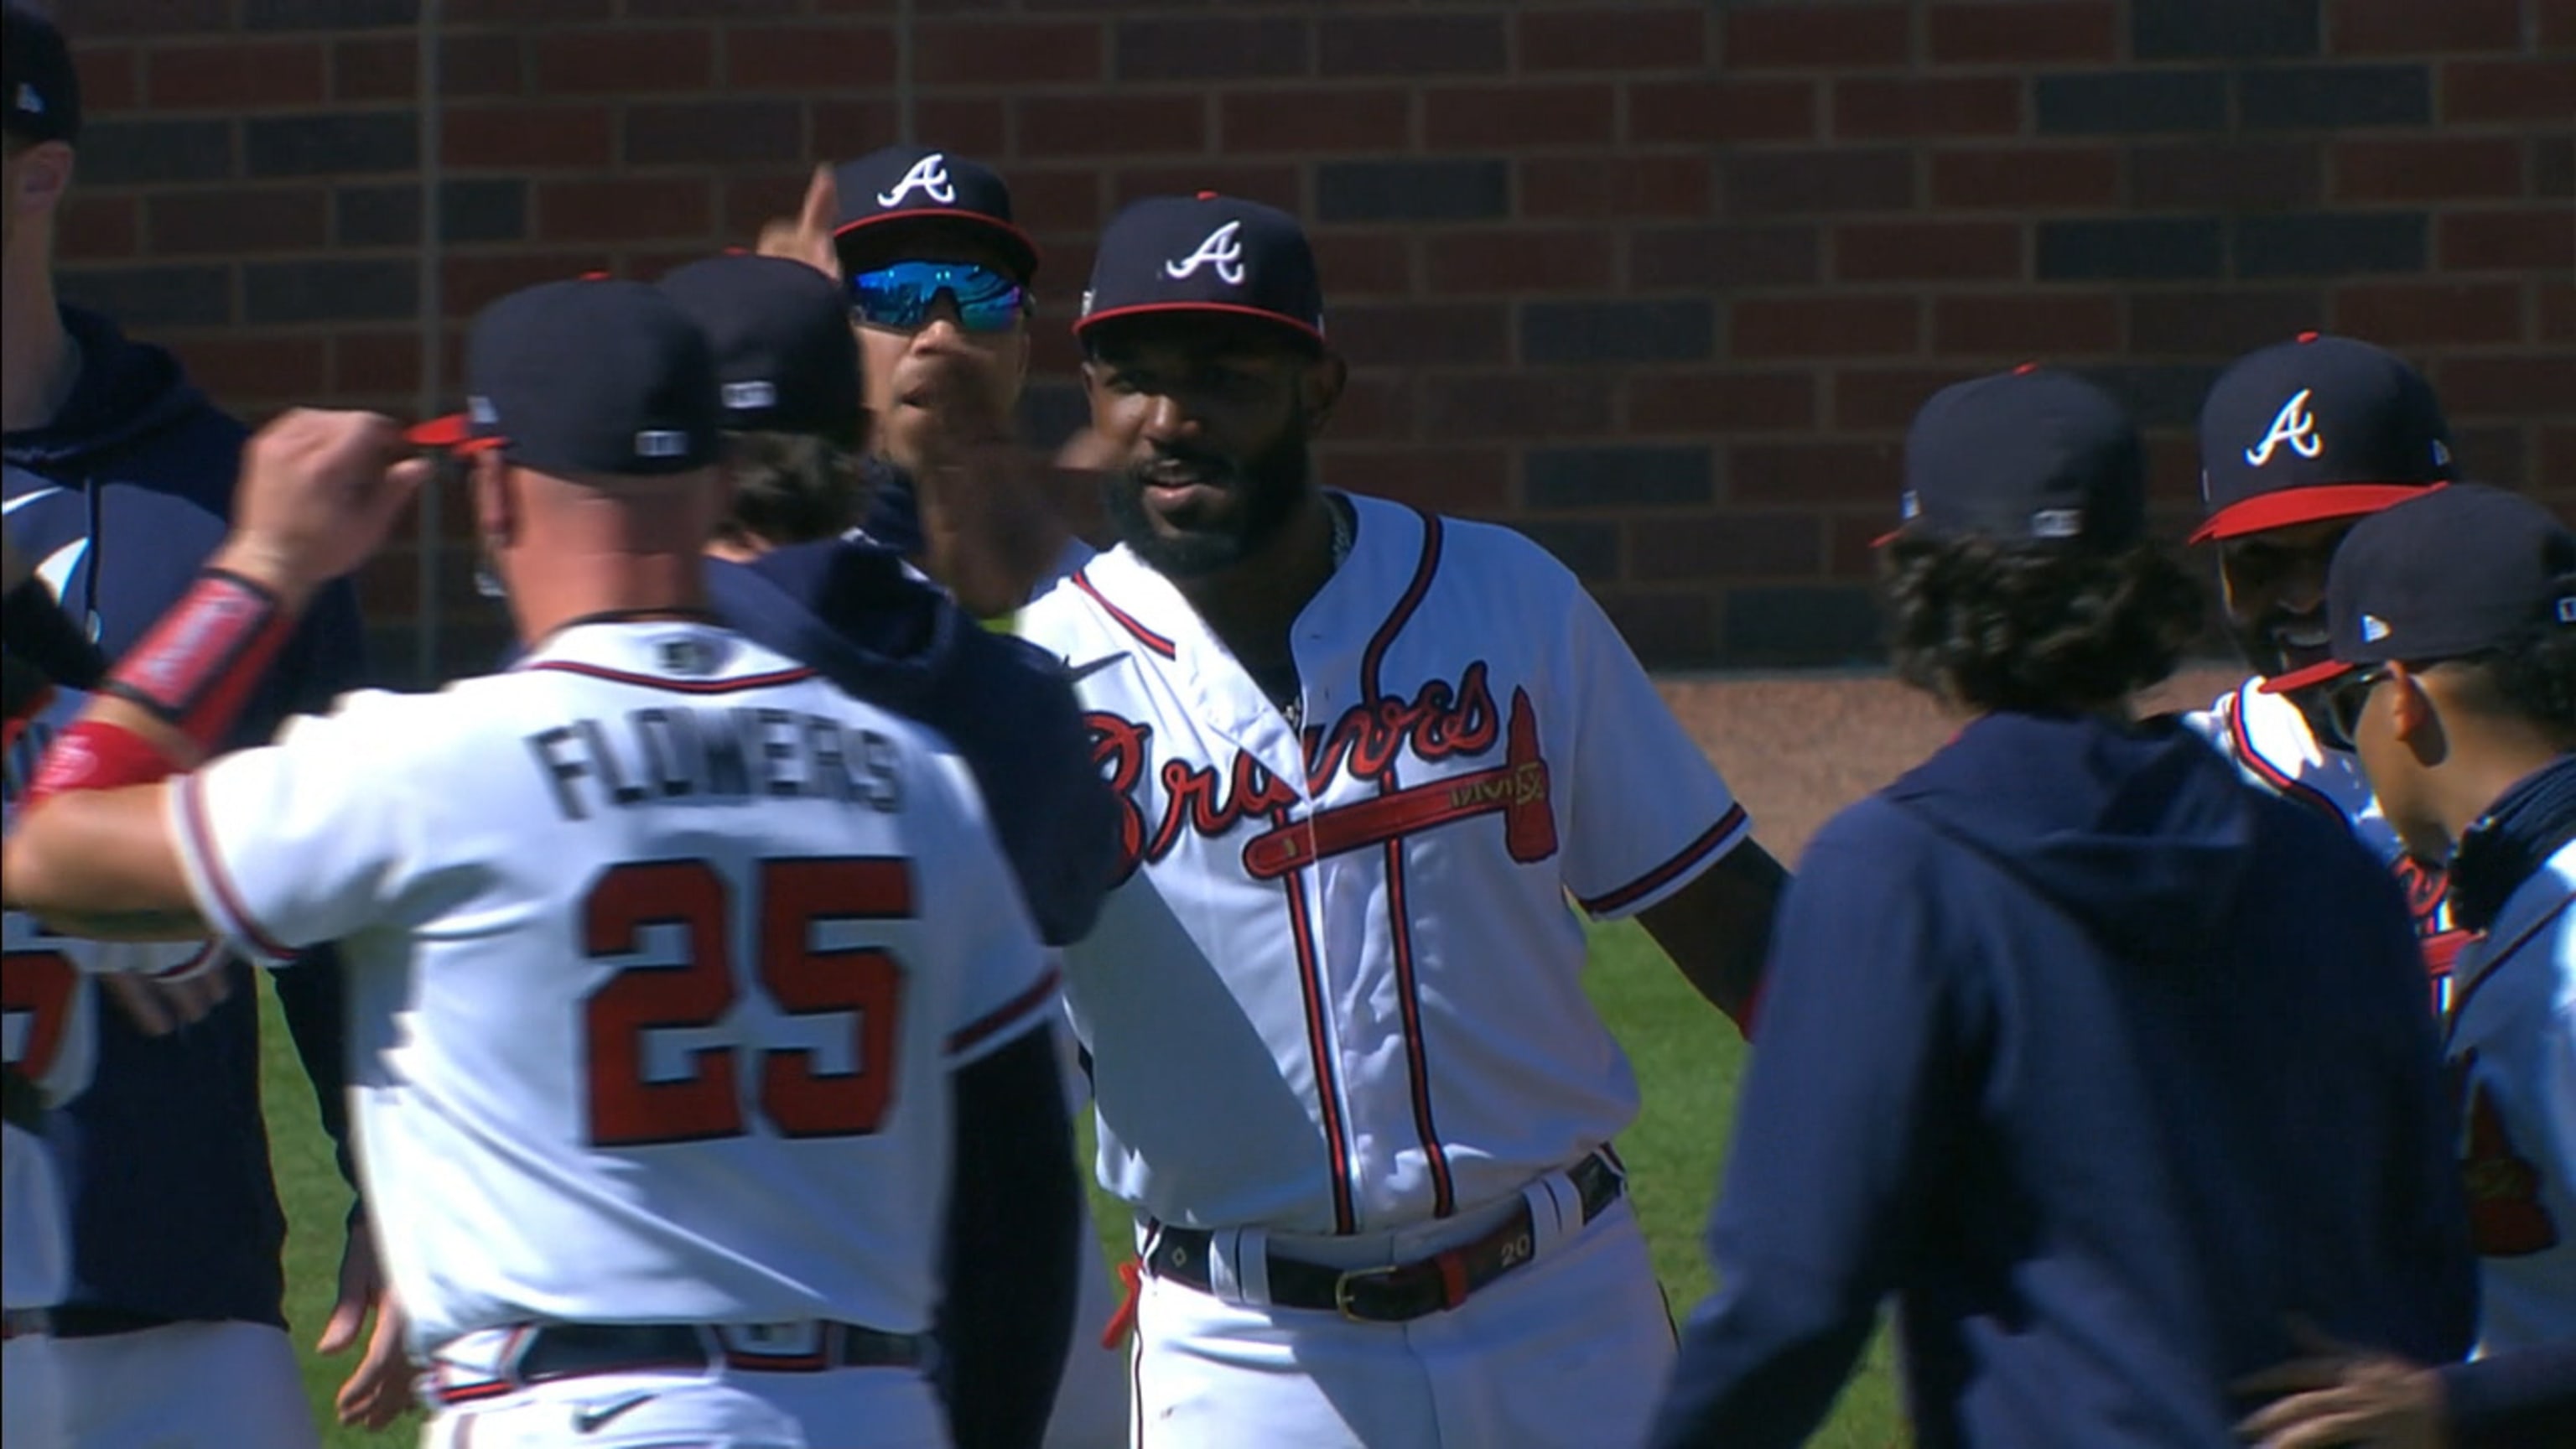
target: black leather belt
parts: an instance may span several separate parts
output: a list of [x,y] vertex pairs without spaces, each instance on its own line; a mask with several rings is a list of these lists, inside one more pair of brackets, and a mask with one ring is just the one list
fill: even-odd
[[[1526,1200],[1506,1220],[1480,1238],[1409,1263],[1345,1269],[1268,1256],[1269,1303],[1281,1307],[1334,1311],[1353,1321],[1397,1323],[1456,1308],[1472,1294],[1533,1257],[1534,1227]],[[1158,1228],[1145,1263],[1154,1274],[1204,1292],[1210,1290],[1209,1261],[1213,1234],[1205,1229]],[[1566,1173],[1580,1195],[1583,1222],[1590,1223],[1620,1197],[1624,1177],[1602,1153],[1595,1152]]]
[[528,1385],[591,1375],[660,1370],[700,1370],[718,1366],[745,1371],[812,1372],[841,1367],[923,1367],[930,1359],[929,1339],[922,1335],[889,1333],[849,1324],[822,1322],[815,1342],[796,1351],[773,1353],[743,1345],[744,1330],[685,1324],[617,1325],[548,1325],[528,1329],[498,1379],[475,1380],[457,1376],[454,1364],[442,1364],[433,1386],[441,1401],[456,1402],[508,1392]]
[[43,1308],[6,1309],[4,1314],[0,1314],[0,1340],[12,1340],[22,1337],[47,1335],[51,1330],[50,1314]]

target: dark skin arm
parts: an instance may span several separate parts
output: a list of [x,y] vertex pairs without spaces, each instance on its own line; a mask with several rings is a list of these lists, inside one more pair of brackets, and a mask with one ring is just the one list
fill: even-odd
[[1756,841],[1746,840],[1676,893],[1640,914],[1641,922],[1697,992],[1727,1015],[1749,1040],[1777,906],[1789,879],[1787,871]]

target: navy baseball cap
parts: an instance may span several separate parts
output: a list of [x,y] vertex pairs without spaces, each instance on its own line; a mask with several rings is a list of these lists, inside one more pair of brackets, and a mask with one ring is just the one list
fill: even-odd
[[2523,496],[2481,484],[2453,484],[2382,510],[2358,523],[2336,552],[2328,573],[2327,604],[2332,659],[2267,680],[2261,690],[2277,694],[2321,684],[2357,668],[2395,661],[2430,662],[2471,656],[2509,642],[2537,624],[2576,629],[2576,535],[2546,508]]
[[1039,253],[1035,244],[1015,222],[1009,189],[998,174],[982,164],[935,149],[898,144],[841,164],[834,172],[840,211],[833,236],[845,254],[868,230],[902,222],[940,222],[963,226],[987,236],[1012,261],[1019,281],[1026,285],[1038,267]]
[[1111,318],[1170,312],[1211,312],[1253,316],[1281,323],[1320,343],[1325,337],[1320,278],[1309,241],[1293,216],[1257,202],[1204,191],[1191,196],[1155,196],[1132,203],[1111,220],[1100,238],[1094,269],[1073,329],[1077,335]]
[[552,473],[658,477],[708,467],[718,458],[725,423],[713,350],[704,332],[682,307],[653,286],[632,281],[583,279],[543,283],[503,297],[480,313],[469,336],[466,366],[467,410],[411,429],[407,437],[416,444],[468,451],[499,450],[514,464]]
[[855,449],[864,432],[860,352],[838,287],[811,266],[788,258],[731,253],[689,263],[665,275],[657,286],[701,327],[713,350],[727,429],[812,435]]
[[1916,414],[1906,440],[1900,528],[1879,542],[1902,535],[2060,541],[2111,552],[2136,542],[2145,532],[2145,460],[2141,441],[2128,414],[2109,394],[2079,376],[2057,369],[2026,366],[1951,385],[1934,394]]
[[49,19],[19,4],[9,3],[5,13],[5,52],[0,52],[0,92],[5,92],[5,112],[0,112],[0,127],[35,142],[76,141],[80,126],[80,100],[77,73],[63,37]]
[[2190,541],[2225,539],[2287,526],[2362,516],[2403,501],[2453,476],[2450,432],[2435,392],[2418,371],[2386,350],[2354,339],[2311,332],[2241,357],[2217,380],[2204,404],[2199,423],[2205,520]]

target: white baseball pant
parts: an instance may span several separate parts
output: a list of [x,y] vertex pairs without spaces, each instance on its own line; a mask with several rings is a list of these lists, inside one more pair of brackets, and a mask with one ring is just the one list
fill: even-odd
[[0,1441],[10,1449],[67,1449],[69,1442],[63,1419],[63,1401],[54,1342],[48,1334],[30,1333],[9,1338],[0,1348]]
[[76,1449],[214,1449],[220,1446],[256,1445],[278,1449],[318,1449],[319,1439],[287,1332],[259,1323],[191,1321],[111,1335],[54,1340],[70,1444]]

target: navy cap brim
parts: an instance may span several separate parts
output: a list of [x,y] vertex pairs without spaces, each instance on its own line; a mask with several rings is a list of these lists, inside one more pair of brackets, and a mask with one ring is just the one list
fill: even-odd
[[1327,343],[1320,329],[1281,312],[1254,306],[1203,301],[1185,300],[1137,304],[1102,310],[1077,319],[1071,327],[1077,337],[1102,323],[1122,318],[1159,314],[1210,313],[1248,317],[1275,324],[1305,336],[1319,345]]
[[1012,258],[1021,283],[1032,281],[1041,257],[1034,240],[1016,225],[979,212],[943,207],[917,207],[865,215],[839,225],[832,234],[836,248],[858,233],[890,223],[941,224],[979,230],[994,238]]

